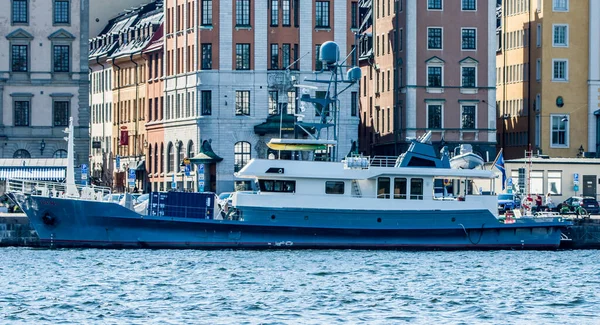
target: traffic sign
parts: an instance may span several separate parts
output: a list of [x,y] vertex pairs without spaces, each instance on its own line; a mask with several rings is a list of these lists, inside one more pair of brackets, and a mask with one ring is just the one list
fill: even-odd
[[81,167],[81,180],[87,180],[88,178],[88,166],[86,164],[82,164]]
[[573,176],[573,181],[574,185],[579,185],[579,175],[578,173],[574,173]]
[[190,165],[190,163],[191,163],[189,158],[184,158],[183,162],[185,166],[186,165]]
[[172,182],[171,187],[172,189],[176,189],[177,187],[177,185],[175,179],[175,174],[173,174],[172,177]]
[[191,170],[191,165],[187,164],[186,163],[184,171],[185,175],[186,176],[190,176]]
[[115,161],[116,159],[116,168],[117,170],[120,169],[121,166],[120,161],[120,157],[121,156],[117,155]]
[[578,185],[574,185],[573,190],[575,191],[573,192],[578,192],[579,190],[579,186]]

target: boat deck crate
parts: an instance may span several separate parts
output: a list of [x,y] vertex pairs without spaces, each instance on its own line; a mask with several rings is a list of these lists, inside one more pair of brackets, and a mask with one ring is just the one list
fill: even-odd
[[186,218],[191,218],[212,219],[216,197],[215,193],[208,192],[200,193],[174,192],[153,192],[150,196],[150,215]]

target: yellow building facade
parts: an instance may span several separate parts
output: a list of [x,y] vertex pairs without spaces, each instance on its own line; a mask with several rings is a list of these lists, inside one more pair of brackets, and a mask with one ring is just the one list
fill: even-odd
[[598,109],[598,85],[595,90],[596,103],[590,103],[592,89],[588,84],[591,60],[590,41],[599,36],[597,31],[590,27],[591,7],[600,7],[594,0],[502,0],[502,13],[498,16],[501,27],[497,64],[498,71],[497,92],[499,147],[504,148],[506,158],[522,158],[530,147],[534,152],[555,157],[574,157],[585,152],[596,152],[596,121],[592,112]]

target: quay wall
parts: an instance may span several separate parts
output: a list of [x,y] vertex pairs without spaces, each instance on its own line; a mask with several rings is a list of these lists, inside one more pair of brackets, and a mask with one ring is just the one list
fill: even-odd
[[35,231],[30,225],[28,218],[23,213],[0,213],[0,247],[12,246],[35,247],[39,247],[39,239]]

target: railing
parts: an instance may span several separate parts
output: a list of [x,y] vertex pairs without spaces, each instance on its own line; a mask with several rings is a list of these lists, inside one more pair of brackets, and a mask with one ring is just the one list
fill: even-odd
[[370,162],[370,166],[375,167],[394,167],[397,159],[399,157],[395,156],[375,156],[373,157],[372,157]]
[[[49,197],[65,197],[67,194],[67,183],[37,181],[33,180],[9,179],[6,182],[6,192],[18,193]],[[107,187],[75,185],[74,186],[80,199],[89,200],[102,201],[105,196],[111,193],[111,189]]]

